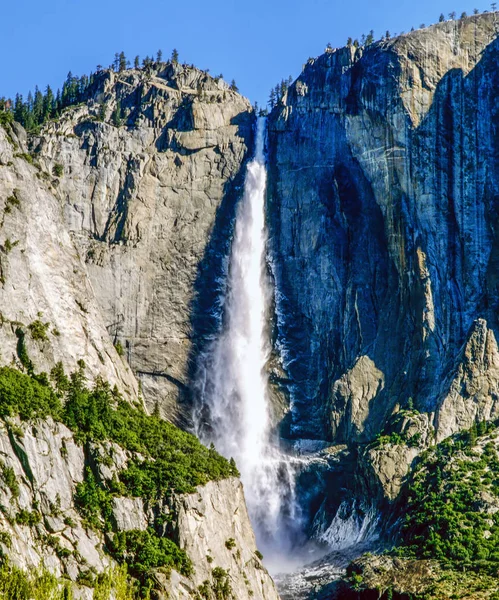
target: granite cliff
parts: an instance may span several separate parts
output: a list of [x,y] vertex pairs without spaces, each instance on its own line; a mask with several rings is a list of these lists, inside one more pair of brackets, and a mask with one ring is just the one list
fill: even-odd
[[[285,372],[281,387],[291,393],[292,411],[282,425],[286,436],[343,442],[358,451],[362,486],[368,481],[369,496],[394,500],[419,447],[445,438],[479,420],[497,418],[497,241],[499,180],[498,113],[498,14],[491,13],[442,23],[361,48],[330,49],[316,59],[310,59],[269,118],[269,152],[270,186],[268,206],[272,256],[277,287],[278,341],[283,350]],[[400,443],[366,450],[378,435],[393,432],[415,440],[414,448]]]

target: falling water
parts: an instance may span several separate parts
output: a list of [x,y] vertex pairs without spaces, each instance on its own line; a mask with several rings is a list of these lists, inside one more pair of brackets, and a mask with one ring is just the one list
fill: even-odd
[[[272,435],[266,365],[270,355],[269,308],[271,304],[272,290],[266,263],[267,236],[265,222],[266,169],[264,149],[265,137],[265,118],[258,119],[255,156],[248,165],[243,196],[238,207],[228,270],[222,327],[205,356],[200,397],[204,410],[197,413],[197,433],[204,443],[214,443],[218,451],[227,457],[234,457],[241,473],[248,507],[260,547],[269,553],[284,552],[290,533],[299,520],[294,495],[294,475],[290,461],[282,455]],[[200,415],[208,412],[208,417],[204,420]]]

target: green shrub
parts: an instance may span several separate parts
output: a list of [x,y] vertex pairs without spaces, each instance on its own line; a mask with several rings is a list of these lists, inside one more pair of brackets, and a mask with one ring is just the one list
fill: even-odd
[[230,539],[226,540],[225,545],[228,550],[232,550],[236,545],[234,538],[228,538]]
[[13,114],[11,111],[0,111],[0,125],[4,126],[9,124],[13,122],[14,121]]
[[63,175],[64,171],[63,165],[59,163],[56,163],[53,167],[52,171],[54,176],[59,177],[60,177]]
[[115,349],[119,356],[123,356],[124,354],[124,350],[123,346],[119,340],[114,344]]
[[0,367],[0,417],[18,415],[23,419],[45,418],[49,416],[60,419],[62,411],[61,403],[50,387],[41,384],[36,378],[22,373],[10,367]]
[[21,509],[17,514],[15,518],[16,523],[26,526],[31,527],[35,526],[41,522],[41,516],[39,512],[35,510],[33,511],[29,511],[25,509]]
[[0,472],[7,486],[10,490],[14,498],[18,498],[20,490],[19,488],[19,484],[16,477],[14,469],[12,467],[8,467],[1,459],[0,461]]
[[47,332],[50,326],[50,323],[43,323],[38,319],[31,323],[28,327],[29,330],[33,339],[39,341],[47,341],[48,339]]
[[142,584],[146,588],[151,586],[151,570],[161,568],[168,572],[171,568],[188,577],[193,571],[192,564],[186,553],[182,550],[170,539],[157,536],[153,529],[150,528],[144,531],[136,530],[118,532],[114,535],[109,548],[112,556],[120,563],[126,562],[131,575],[137,578]]
[[111,524],[112,512],[111,494],[101,485],[96,480],[90,468],[86,467],[85,480],[77,485],[74,501],[77,508],[91,528],[98,530],[104,529],[110,530],[112,526]]

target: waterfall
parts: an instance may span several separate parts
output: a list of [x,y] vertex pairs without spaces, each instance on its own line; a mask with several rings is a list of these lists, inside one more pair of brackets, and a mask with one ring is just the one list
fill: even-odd
[[265,158],[265,118],[259,118],[257,125],[255,157],[248,163],[243,196],[237,208],[235,228],[229,260],[225,296],[223,300],[224,313],[220,331],[205,354],[198,386],[198,409],[195,416],[196,433],[205,444],[213,443],[219,452],[225,456],[234,458],[241,473],[248,508],[260,548],[270,554],[282,553],[289,544],[289,536],[300,520],[294,496],[294,476],[292,464],[281,452],[271,430],[268,385],[266,366],[271,352],[269,327],[272,290],[266,262],[267,236],[265,221],[266,171]]

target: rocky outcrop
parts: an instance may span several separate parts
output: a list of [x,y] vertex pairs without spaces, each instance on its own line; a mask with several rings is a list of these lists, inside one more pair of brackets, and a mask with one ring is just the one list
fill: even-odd
[[[101,533],[92,530],[75,507],[75,489],[84,479],[84,468],[90,463],[100,479],[108,481],[127,465],[129,454],[114,443],[92,444],[85,450],[75,439],[68,428],[51,420],[23,423],[14,417],[0,424],[0,545],[13,564],[27,570],[42,565],[58,576],[65,576],[74,583],[80,596],[92,597],[91,587],[81,585],[82,580],[88,581],[112,567],[116,563],[105,550],[106,542]],[[194,494],[180,495],[163,504],[162,511],[169,518],[170,536],[191,558],[194,568],[193,575],[187,578],[173,571],[168,578],[158,572],[157,580],[159,591],[169,598],[198,598],[198,588],[204,585],[208,599],[221,578],[225,578],[234,598],[278,600],[274,585],[258,555],[254,536],[248,516],[241,483],[236,478],[201,485]],[[157,509],[141,498],[122,497],[113,495],[112,510],[116,531],[144,530],[155,525]]]
[[171,63],[156,65],[145,70],[105,71],[97,73],[85,104],[67,109],[57,121],[44,126],[39,137],[31,142],[39,164],[49,172],[59,163],[64,171],[58,182],[56,193],[63,212],[66,226],[83,259],[109,336],[124,349],[124,357],[138,378],[147,407],[153,409],[157,403],[163,415],[185,425],[191,417],[181,402],[186,400],[196,354],[214,323],[213,307],[229,244],[235,205],[243,175],[243,166],[251,146],[254,118],[250,104],[223,81],[187,65]]
[[277,599],[278,597],[274,584],[263,565],[257,551],[256,543],[247,512],[242,485],[238,479],[229,479],[218,482],[210,482],[195,494],[179,497],[174,506],[179,546],[185,550],[197,566],[193,578],[198,586],[213,579],[213,570],[216,566],[225,570],[228,574],[234,597],[238,599],[254,598]]

